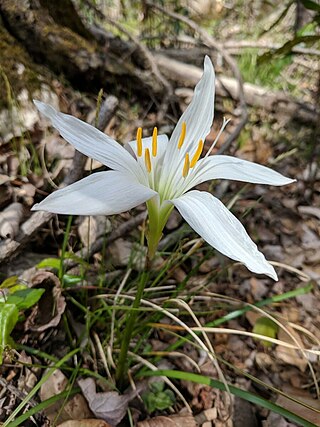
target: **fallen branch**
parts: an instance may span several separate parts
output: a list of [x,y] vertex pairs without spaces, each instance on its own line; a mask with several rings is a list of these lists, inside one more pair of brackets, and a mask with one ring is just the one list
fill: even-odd
[[[243,83],[245,101],[249,106],[262,108],[272,113],[280,114],[308,123],[316,124],[318,120],[316,107],[309,103],[301,102],[296,99],[281,92],[268,89],[249,83]],[[163,55],[157,54],[155,57],[159,67],[163,74],[169,79],[176,82],[176,86],[180,87],[193,88],[200,78],[202,74],[202,70],[196,66],[180,62]],[[235,100],[239,100],[238,89],[238,83],[236,79],[230,77],[218,76],[216,84],[216,94],[220,97],[230,98],[230,96]]]
[[[235,54],[239,53],[239,49],[250,49],[252,48],[257,49],[278,50],[282,45],[278,43],[273,43],[266,41],[248,41],[244,40],[240,41],[234,41],[230,40],[223,43],[223,46],[231,52],[229,53]],[[317,56],[320,56],[320,50],[313,48],[307,48],[296,46],[292,47],[292,52],[298,54]]]

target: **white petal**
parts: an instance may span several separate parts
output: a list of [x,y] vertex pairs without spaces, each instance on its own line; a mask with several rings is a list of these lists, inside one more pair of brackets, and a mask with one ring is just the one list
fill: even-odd
[[158,194],[153,190],[144,186],[132,179],[132,176],[116,171],[108,171],[95,173],[65,188],[55,191],[40,203],[33,206],[32,210],[42,210],[54,213],[63,214],[86,215],[110,215],[124,212],[148,200]]
[[[157,139],[158,145],[157,159],[160,160],[164,154],[167,148],[168,140],[168,139],[167,135],[163,134],[159,135],[158,135]],[[142,143],[144,151],[147,147],[148,148],[151,154],[152,150],[152,137],[147,137],[142,139]],[[131,148],[130,152],[133,152],[136,157],[137,155],[137,142],[138,141],[135,140],[128,142],[125,147],[128,146]]]
[[275,270],[266,260],[263,254],[259,252],[256,245],[251,239],[242,225],[230,211],[216,198],[209,193],[197,191],[191,191],[172,201],[183,217],[194,230],[205,240],[211,245],[226,256],[244,263],[250,271],[261,274],[265,274],[277,281],[277,276]]
[[51,120],[53,126],[60,132],[61,136],[74,146],[78,150],[87,156],[97,160],[107,166],[116,170],[129,172],[139,176],[139,168],[136,162],[124,148],[113,139],[94,127],[72,116],[58,112],[51,106],[39,101],[34,100],[35,105],[41,113]]
[[204,61],[204,70],[202,78],[195,87],[193,98],[190,104],[180,118],[176,126],[170,139],[170,145],[176,145],[179,139],[181,131],[182,122],[186,122],[186,140],[183,146],[187,152],[191,150],[187,148],[193,143],[196,147],[200,139],[204,140],[210,131],[212,125],[214,114],[215,79],[214,69],[211,61],[207,55]]
[[[210,131],[214,115],[215,78],[214,68],[208,56],[206,56],[204,63],[204,70],[202,78],[195,87],[193,98],[191,102],[179,120],[171,136],[165,155],[163,165],[163,173],[161,179],[161,187],[164,187],[167,179],[174,183],[180,179],[182,172],[185,154],[188,152],[191,159],[196,150],[200,139],[204,140]],[[186,122],[186,134],[185,141],[180,150],[177,148],[181,132],[183,122]]]
[[199,162],[198,171],[195,175],[195,179],[192,186],[200,184],[202,182],[213,179],[226,179],[259,184],[265,184],[279,186],[290,184],[296,181],[295,179],[290,179],[275,171],[269,168],[246,160],[224,155],[213,155]]

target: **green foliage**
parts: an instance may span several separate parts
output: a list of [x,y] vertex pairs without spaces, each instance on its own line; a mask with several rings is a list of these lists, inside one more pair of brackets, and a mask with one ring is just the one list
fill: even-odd
[[[62,267],[63,260],[59,258],[46,258],[36,265],[37,269],[45,268],[43,269],[50,268],[56,270],[56,272],[62,272],[62,283],[68,286],[76,285],[82,281],[82,277],[77,275],[72,275],[64,273],[63,272],[61,265]],[[73,258],[72,255],[67,252],[66,251],[64,255],[64,259],[68,259]]]
[[10,335],[14,327],[18,321],[19,311],[15,304],[9,304],[0,302],[0,364],[2,364],[3,358],[3,353],[6,347],[11,344],[12,340]]
[[63,283],[66,285],[70,286],[75,285],[81,282],[82,280],[82,278],[80,276],[76,275],[64,274],[63,277]]
[[167,409],[172,406],[175,402],[175,396],[171,389],[164,389],[165,385],[164,381],[155,381],[149,385],[150,391],[143,393],[142,398],[146,407],[148,412],[151,413],[155,412],[157,410],[163,410]]
[[238,65],[241,71],[244,81],[276,89],[283,89],[283,83],[281,77],[281,73],[292,61],[291,55],[286,56],[284,57],[272,58],[267,62],[260,63],[260,58],[256,50],[252,49],[253,50],[248,50],[241,55],[238,60]]
[[273,51],[269,51],[260,56],[258,60],[258,65],[267,64],[271,60],[282,56],[284,60],[289,55],[291,55],[292,49],[297,45],[302,43],[307,45],[311,44],[320,40],[320,35],[313,34],[311,35],[299,35],[288,41],[284,45],[277,49]]
[[61,262],[59,258],[46,258],[36,265],[36,268],[40,269],[43,268],[52,268],[58,270],[59,270]]
[[45,291],[44,289],[31,289],[26,287],[26,288],[18,290],[12,294],[8,296],[6,300],[6,304],[11,304],[15,305],[18,309],[19,310],[23,310],[28,309],[35,305],[38,302],[42,295]]
[[[32,289],[20,283],[16,275],[7,279],[0,285],[0,289],[3,290],[3,296],[0,297],[0,364],[2,364],[4,350],[13,343],[11,336],[11,333],[19,320],[19,311],[31,308],[33,306],[38,302],[45,290],[43,289]],[[7,295],[5,295],[4,290],[6,290]]]
[[318,2],[311,0],[300,0],[303,5],[306,9],[312,10],[317,12],[320,13],[320,4]]
[[[253,333],[254,333],[265,336],[271,338],[276,338],[278,331],[279,328],[277,324],[271,319],[267,317],[261,317],[257,319],[253,328]],[[272,346],[272,342],[261,340],[262,344],[266,347],[268,347]]]
[[[286,42],[279,48],[270,50],[261,55],[258,59],[258,65],[267,65],[270,61],[274,60],[279,57],[285,58],[291,55],[294,47],[298,45],[307,46],[313,45],[320,41],[320,37],[318,29],[320,22],[320,5],[316,2],[312,0],[301,0],[301,2],[305,8],[316,12],[313,16],[310,22],[300,29],[295,36]],[[292,2],[289,2],[286,10],[287,12],[289,7],[290,7]],[[282,15],[281,19],[284,17]]]

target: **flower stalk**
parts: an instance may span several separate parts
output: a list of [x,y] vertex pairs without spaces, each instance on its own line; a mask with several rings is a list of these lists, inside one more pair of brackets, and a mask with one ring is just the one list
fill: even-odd
[[146,284],[148,283],[149,276],[149,272],[146,268],[142,273],[140,280],[138,284],[137,292],[131,309],[128,313],[125,323],[125,328],[121,344],[119,358],[117,363],[116,376],[116,383],[119,389],[119,390],[123,391],[127,384],[126,378],[128,357],[128,353],[129,347],[139,311],[140,304]]

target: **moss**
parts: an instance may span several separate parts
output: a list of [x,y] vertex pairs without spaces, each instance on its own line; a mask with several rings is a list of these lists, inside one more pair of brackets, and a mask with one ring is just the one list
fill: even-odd
[[12,105],[12,100],[11,98],[20,93],[23,89],[27,89],[30,95],[40,88],[41,84],[45,81],[49,81],[51,80],[46,70],[42,67],[34,64],[34,63],[23,47],[19,45],[15,39],[6,31],[0,20],[0,50],[1,54],[0,65],[0,77],[1,81],[0,86],[0,110],[4,108],[10,108]]

